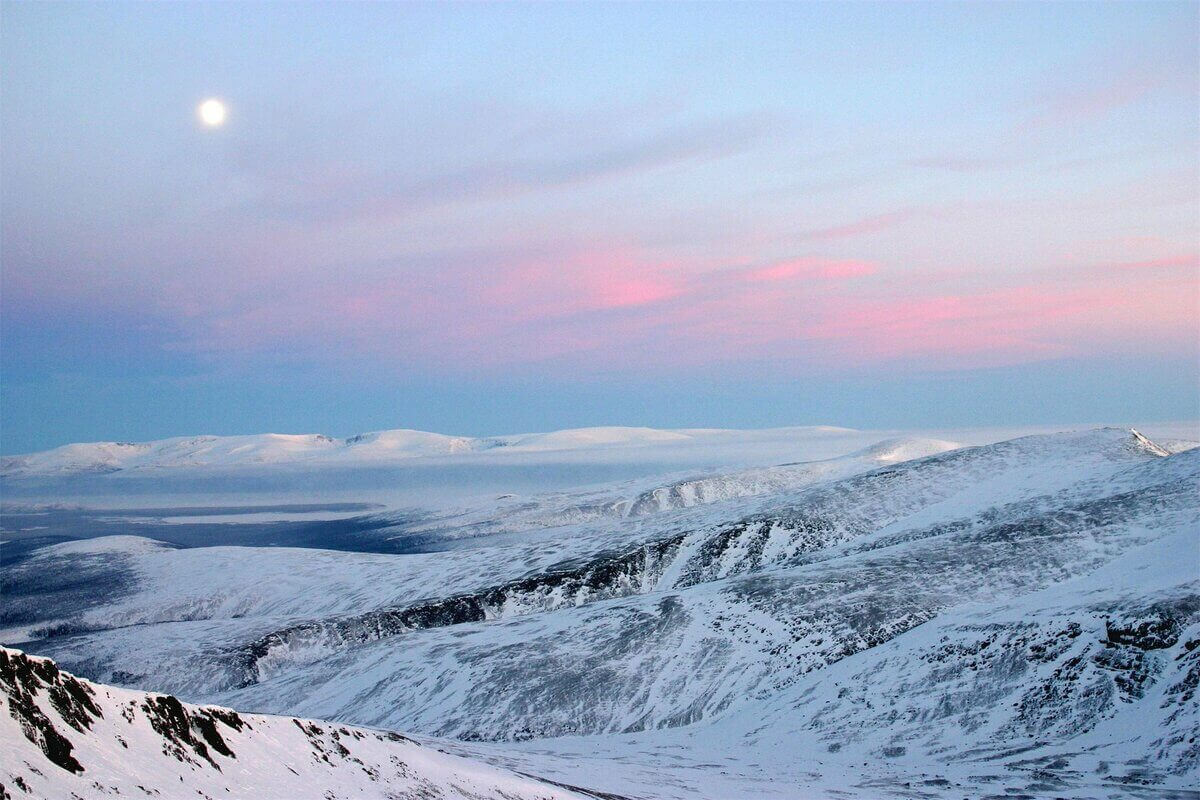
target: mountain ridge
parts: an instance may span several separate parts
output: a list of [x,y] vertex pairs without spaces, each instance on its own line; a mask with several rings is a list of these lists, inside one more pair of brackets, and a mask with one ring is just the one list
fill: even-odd
[[41,797],[127,796],[280,797],[320,796],[328,800],[375,795],[400,800],[447,797],[505,800],[582,800],[596,795],[512,773],[430,748],[399,734],[296,718],[241,713],[227,708],[181,703],[175,696],[126,690],[91,682],[59,669],[52,660],[0,647],[0,702],[9,712],[0,714],[0,738],[6,743],[0,756],[0,798],[17,797],[16,792]]
[[[336,466],[370,466],[409,462],[419,458],[463,456],[496,452],[538,454],[635,449],[650,451],[659,446],[708,446],[740,441],[753,442],[772,435],[800,441],[855,436],[861,440],[873,432],[825,425],[746,430],[687,428],[671,429],[619,426],[573,428],[554,431],[472,437],[400,428],[361,433],[340,439],[323,434],[194,435],[139,442],[117,441],[81,442],[29,453],[0,456],[0,477],[9,479],[85,475],[194,468],[284,467],[290,465]],[[857,455],[885,455],[884,448],[890,448],[893,462],[910,459],[904,450],[907,440],[929,443],[940,441],[936,435],[879,432],[880,439],[859,444]],[[1166,449],[1155,444],[1163,454],[1194,446],[1195,442],[1168,437]],[[946,445],[961,446],[957,441]]]

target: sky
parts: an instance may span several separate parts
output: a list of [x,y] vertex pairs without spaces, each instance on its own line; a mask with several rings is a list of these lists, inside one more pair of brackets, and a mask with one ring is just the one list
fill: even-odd
[[[140,440],[201,433],[318,432],[339,435],[398,426],[476,436],[595,425],[754,427],[799,424],[902,427],[1200,418],[1200,3],[490,4],[2,3],[0,15],[0,452],[25,452],[75,441]],[[229,109],[223,126],[201,125],[197,105],[215,96]]]

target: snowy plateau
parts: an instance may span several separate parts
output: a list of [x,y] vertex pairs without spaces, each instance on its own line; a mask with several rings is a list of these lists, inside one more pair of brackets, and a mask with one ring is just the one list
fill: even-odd
[[601,428],[480,438],[397,430],[340,438],[317,435],[196,436],[145,443],[91,443],[0,459],[3,523],[0,551],[0,798],[711,798],[1200,798],[1200,433],[1194,424],[1052,429],[873,431],[818,427],[750,431]]

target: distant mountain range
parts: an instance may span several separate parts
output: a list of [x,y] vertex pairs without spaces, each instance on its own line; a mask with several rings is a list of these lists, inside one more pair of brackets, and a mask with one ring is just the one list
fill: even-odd
[[[141,443],[127,442],[78,443],[30,454],[0,457],[0,476],[98,474],[128,470],[189,467],[256,465],[282,465],[292,463],[369,464],[427,456],[443,456],[476,453],[500,448],[521,452],[561,451],[683,443],[734,437],[745,432],[701,429],[662,430],[642,427],[593,427],[550,432],[476,438],[402,429],[366,433],[340,439],[320,434],[262,434],[238,436],[202,436],[178,437]],[[787,430],[817,435],[849,432],[849,429],[820,426]]]

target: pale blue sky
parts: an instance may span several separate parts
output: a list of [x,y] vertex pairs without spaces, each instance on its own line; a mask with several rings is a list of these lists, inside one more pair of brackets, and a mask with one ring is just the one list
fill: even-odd
[[[0,27],[0,450],[13,453],[80,440],[267,431],[348,433],[397,426],[476,434],[597,424],[745,426],[818,423],[876,427],[1197,417],[1198,83],[1196,3],[872,4],[3,4]],[[197,124],[195,106],[211,95],[229,104],[228,124],[212,131]]]

